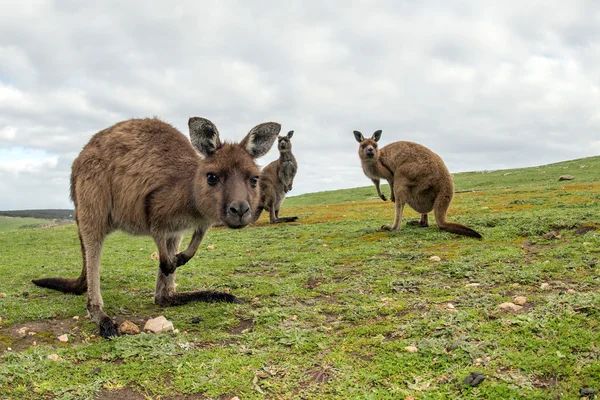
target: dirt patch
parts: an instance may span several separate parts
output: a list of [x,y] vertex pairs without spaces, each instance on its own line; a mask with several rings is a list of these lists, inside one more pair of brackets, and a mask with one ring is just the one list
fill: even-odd
[[20,351],[28,348],[34,345],[33,343],[40,344],[50,344],[60,346],[68,346],[70,343],[61,343],[58,339],[59,335],[67,334],[70,342],[80,340],[82,335],[81,330],[82,323],[71,319],[50,319],[52,320],[34,321],[13,325],[7,328],[0,330],[0,335],[8,339],[8,344],[1,349],[3,353],[7,351],[6,347],[10,347],[14,351]]
[[[121,400],[125,399],[130,400],[145,400],[149,398],[138,392],[128,387],[115,390],[104,390],[93,397],[96,400]],[[163,400],[206,400],[210,398],[200,395],[176,395],[174,396],[152,396],[152,398]],[[235,396],[224,395],[218,398],[221,400],[228,400]]]
[[595,223],[590,223],[588,224],[583,224],[577,228],[574,232],[575,235],[583,235],[587,233],[587,232],[594,231],[600,229],[600,225],[599,225]]
[[253,322],[253,320],[249,319],[251,320],[240,320],[240,321],[239,325],[234,328],[227,330],[227,332],[233,335],[239,335],[248,331],[252,328]]

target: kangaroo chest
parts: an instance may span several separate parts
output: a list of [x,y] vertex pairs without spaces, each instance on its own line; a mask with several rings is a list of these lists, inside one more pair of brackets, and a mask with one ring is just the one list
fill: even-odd
[[372,179],[380,179],[381,177],[378,170],[377,163],[375,162],[372,162],[368,163],[362,163],[363,170],[366,176]]

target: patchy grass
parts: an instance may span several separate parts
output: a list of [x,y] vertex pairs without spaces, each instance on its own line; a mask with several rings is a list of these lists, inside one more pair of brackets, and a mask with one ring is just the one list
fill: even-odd
[[0,216],[0,232],[4,232],[11,231],[19,229],[25,229],[37,227],[42,227],[53,224],[49,220],[34,218],[28,218],[14,217]]
[[[408,397],[439,399],[471,398],[576,399],[584,386],[600,389],[600,263],[600,158],[591,158],[529,169],[455,175],[457,193],[448,219],[471,226],[484,235],[483,241],[460,237],[431,228],[404,227],[401,232],[379,232],[376,227],[393,220],[393,206],[376,198],[374,187],[290,197],[281,215],[299,215],[299,223],[269,226],[265,215],[257,225],[236,232],[217,227],[209,232],[198,255],[178,272],[179,290],[203,289],[228,290],[249,302],[242,304],[192,304],[164,309],[151,303],[157,264],[149,257],[155,249],[151,239],[111,234],[104,248],[102,269],[105,309],[110,315],[140,323],[149,318],[164,314],[181,333],[127,335],[108,341],[96,337],[96,326],[85,318],[72,319],[85,314],[85,296],[73,296],[35,287],[29,280],[43,276],[76,276],[80,269],[79,245],[75,225],[0,232],[0,291],[7,295],[0,299],[0,399],[151,398],[174,399],[241,398],[335,399],[340,398],[393,399]],[[528,297],[524,308],[516,313],[499,312],[498,305],[518,295]],[[461,387],[461,381],[472,372],[483,372],[487,377],[478,387]],[[576,175],[575,181],[557,182],[558,175]],[[55,338],[66,332],[70,341],[64,345]],[[59,354],[60,361],[49,361],[48,354]],[[415,354],[405,350],[407,345],[419,348]],[[551,240],[543,236],[553,230],[557,232]],[[418,217],[411,209],[406,219]],[[442,262],[428,260],[436,254]]]

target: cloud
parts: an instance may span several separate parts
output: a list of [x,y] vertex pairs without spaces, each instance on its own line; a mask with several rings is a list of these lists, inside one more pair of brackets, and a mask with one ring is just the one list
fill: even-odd
[[[187,134],[187,119],[195,114],[215,121],[223,137],[239,140],[257,123],[274,119],[283,124],[283,130],[295,129],[294,150],[300,166],[292,194],[371,184],[360,169],[352,130],[383,130],[382,144],[404,139],[419,142],[440,154],[452,172],[528,166],[597,154],[600,123],[600,18],[595,1],[533,1],[490,5],[467,1],[442,2],[431,0],[416,2],[384,0],[309,2],[298,0],[245,2],[228,0],[161,2],[155,1],[57,2],[0,2],[0,149],[28,148],[40,151],[57,164],[41,167],[26,158],[2,166],[0,208],[68,207],[68,178],[72,160],[94,133],[126,118],[158,115]],[[278,156],[275,149],[259,161],[263,166]],[[18,168],[19,181],[12,179]]]

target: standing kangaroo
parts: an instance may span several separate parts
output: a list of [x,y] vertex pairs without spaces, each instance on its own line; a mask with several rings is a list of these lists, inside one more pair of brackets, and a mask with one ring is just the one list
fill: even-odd
[[261,171],[260,182],[261,199],[258,213],[256,213],[255,220],[259,217],[264,208],[270,213],[270,223],[292,222],[297,220],[299,217],[288,217],[280,218],[279,214],[281,206],[287,194],[292,188],[293,180],[297,171],[297,163],[292,151],[291,139],[293,135],[294,131],[290,131],[287,135],[278,137],[278,149],[280,153],[279,159],[270,163]]
[[379,130],[374,132],[371,138],[365,139],[360,131],[354,131],[355,139],[360,143],[359,154],[364,174],[372,180],[381,199],[386,200],[380,189],[380,179],[386,179],[390,185],[391,193],[391,201],[395,201],[395,220],[392,226],[384,225],[381,230],[396,230],[400,229],[404,206],[407,202],[413,209],[421,214],[420,221],[415,221],[410,224],[428,227],[428,213],[433,210],[437,225],[442,230],[470,237],[481,238],[480,234],[468,227],[446,221],[446,215],[454,194],[453,180],[442,159],[436,154],[427,148],[416,143],[405,141],[398,141],[383,147],[379,151],[377,143],[383,131]]
[[[238,302],[236,297],[226,293],[209,291],[175,292],[175,271],[194,256],[206,232],[214,222],[221,221],[230,228],[242,228],[251,222],[259,201],[259,169],[253,160],[268,152],[281,128],[276,122],[265,123],[255,126],[239,144],[221,143],[217,129],[211,121],[193,116],[188,122],[191,141],[171,125],[156,119],[133,119],[118,123],[94,135],[73,163],[71,177],[71,198],[74,203],[83,260],[83,270],[78,278],[48,278],[33,280],[36,285],[69,293],[82,294],[88,292],[87,309],[91,319],[98,324],[101,337],[108,337],[118,335],[116,326],[103,310],[103,301],[100,290],[100,260],[103,243],[109,233],[119,230],[138,235],[149,235],[155,240],[159,254],[159,266],[154,298],[155,303],[162,306],[179,305],[194,301],[215,301]],[[183,232],[191,227],[195,230],[186,251],[178,252]]]

